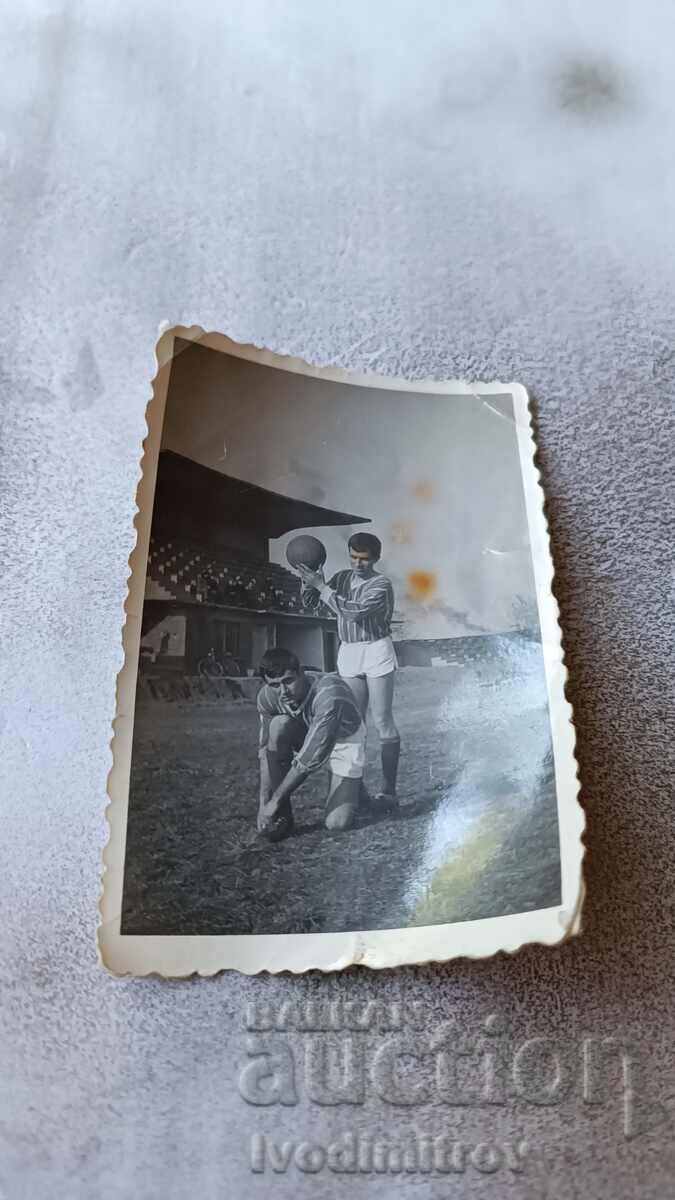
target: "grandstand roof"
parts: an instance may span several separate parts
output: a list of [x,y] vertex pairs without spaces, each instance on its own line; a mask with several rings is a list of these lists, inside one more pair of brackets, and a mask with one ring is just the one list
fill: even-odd
[[223,518],[231,521],[234,510],[238,525],[258,530],[270,538],[276,538],[294,529],[339,525],[348,525],[370,523],[370,518],[327,508],[280,494],[204,466],[173,451],[165,450],[160,453],[157,482],[157,499],[162,492],[162,506],[170,495],[175,504],[178,499],[174,488],[180,489],[180,501],[184,502],[188,495],[192,508],[203,508],[211,518],[216,517],[222,505]]

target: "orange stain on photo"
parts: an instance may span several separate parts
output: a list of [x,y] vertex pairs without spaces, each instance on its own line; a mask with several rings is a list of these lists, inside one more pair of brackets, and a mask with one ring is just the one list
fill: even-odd
[[413,493],[418,500],[428,502],[434,498],[435,492],[435,487],[432,481],[426,480],[420,480],[413,487]]
[[411,598],[422,601],[430,599],[433,595],[436,589],[436,578],[433,572],[421,570],[416,570],[409,573],[407,579],[407,583],[408,593]]

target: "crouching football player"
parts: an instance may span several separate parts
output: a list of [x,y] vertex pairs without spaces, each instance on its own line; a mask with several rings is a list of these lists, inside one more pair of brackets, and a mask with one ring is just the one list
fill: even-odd
[[259,666],[264,683],[256,699],[260,721],[260,792],[257,830],[271,841],[278,841],[295,831],[291,797],[310,775],[325,764],[330,767],[330,781],[324,820],[327,829],[340,830],[350,828],[357,810],[365,757],[365,728],[359,707],[349,686],[335,673],[312,678],[303,671],[295,655],[280,647],[265,652]]
[[307,609],[317,610],[321,601],[336,615],[339,643],[337,670],[352,689],[364,718],[369,707],[380,739],[383,786],[376,799],[384,809],[397,806],[396,786],[400,752],[400,735],[393,716],[394,681],[397,662],[391,635],[391,624],[394,608],[394,594],[391,580],[374,569],[382,551],[380,540],[373,534],[358,532],[351,536],[348,543],[350,567],[339,571],[326,582],[322,571],[314,571],[300,564],[297,569],[302,581],[302,602]]

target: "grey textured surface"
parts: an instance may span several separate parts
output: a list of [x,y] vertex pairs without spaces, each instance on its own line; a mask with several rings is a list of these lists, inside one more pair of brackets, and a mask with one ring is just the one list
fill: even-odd
[[[673,410],[675,13],[660,3],[474,4],[247,5],[49,4],[33,1],[9,7],[3,21],[0,99],[3,454],[2,477],[2,1013],[2,1193],[8,1200],[369,1194],[659,1198],[675,1194],[671,1123],[673,1012],[673,621],[671,569]],[[516,957],[394,973],[177,983],[114,981],[96,965],[94,941],[110,730],[139,454],[159,321],[201,325],[319,361],[419,376],[515,377],[535,398],[588,821],[588,894],[584,936],[559,950],[526,949]],[[578,1064],[583,1035],[623,1037],[632,1047],[641,1117],[625,1137],[618,1078],[609,1071],[606,1104],[584,1104],[579,1077],[558,1104],[392,1106],[371,1092],[362,1106],[330,1108],[301,1097],[298,1107],[250,1107],[236,1090],[245,1057],[244,1003],[300,997],[419,999],[429,1028],[452,1012],[476,1035],[488,1013],[501,1013],[507,1040],[554,1036]],[[522,1175],[362,1176],[250,1173],[246,1140],[256,1127],[271,1136],[329,1140],[342,1131],[460,1130],[469,1141],[527,1137],[533,1153]]]

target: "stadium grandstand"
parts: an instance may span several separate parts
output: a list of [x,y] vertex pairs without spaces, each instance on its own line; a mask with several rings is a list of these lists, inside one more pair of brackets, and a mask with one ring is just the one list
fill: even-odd
[[279,494],[208,468],[171,451],[161,451],[159,458],[142,623],[141,669],[163,675],[196,675],[200,664],[210,655],[223,665],[226,674],[246,675],[255,672],[264,651],[275,644],[294,651],[305,666],[334,671],[337,653],[335,620],[327,609],[312,615],[302,609],[299,580],[291,571],[269,559],[269,541],[291,531],[332,526],[346,526],[368,524],[368,518],[333,510]]

